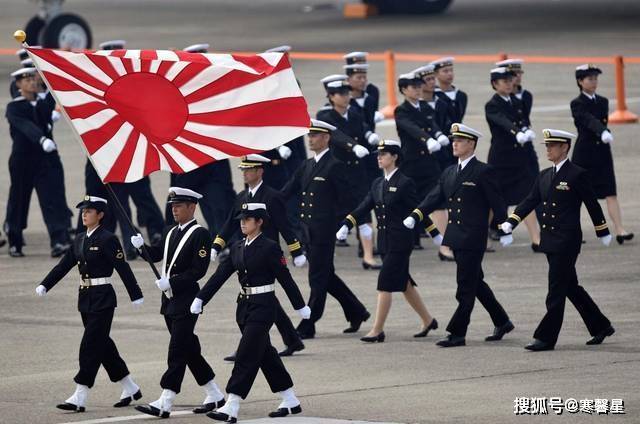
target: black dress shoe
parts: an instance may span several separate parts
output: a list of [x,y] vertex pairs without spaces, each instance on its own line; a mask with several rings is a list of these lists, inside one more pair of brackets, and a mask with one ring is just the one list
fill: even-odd
[[195,414],[201,414],[210,412],[218,408],[221,408],[226,402],[224,398],[222,400],[215,402],[207,403],[199,407],[193,409],[192,412]]
[[12,257],[16,258],[23,257],[25,256],[21,250],[21,249],[18,248],[14,246],[11,246],[9,250],[9,256]]
[[278,408],[278,410],[269,413],[268,416],[272,418],[283,417],[284,417],[290,414],[298,414],[302,412],[301,406],[300,405],[290,408]]
[[237,352],[235,352],[223,358],[224,361],[231,362],[235,362],[236,358],[236,356]]
[[535,243],[532,243],[531,246],[532,251],[535,253],[542,253],[542,251],[540,249],[540,245]]
[[499,241],[500,239],[500,235],[498,231],[492,228],[488,230],[490,231],[489,232],[488,235],[491,240],[494,241]]
[[367,311],[363,317],[357,320],[353,321],[351,321],[351,326],[342,331],[346,334],[358,332],[360,328],[362,323],[368,320],[371,316],[369,312]]
[[301,351],[305,349],[305,345],[301,342],[288,346],[283,350],[279,352],[279,356],[282,357],[286,357],[291,356],[296,352],[297,352]]
[[515,328],[512,322],[511,321],[507,321],[506,323],[499,327],[495,327],[492,335],[486,337],[484,341],[498,341],[502,339],[504,335],[510,332]]
[[485,249],[485,252],[488,253],[494,253],[496,252],[495,248],[491,246],[487,246]]
[[56,408],[67,411],[81,412],[85,412],[85,407],[83,406],[78,406],[74,404],[67,402],[64,403],[56,405]]
[[135,407],[135,411],[136,410],[143,413],[161,418],[169,418],[171,412],[167,411],[162,411],[159,409],[151,405],[138,405],[136,406]]
[[376,263],[372,264],[362,261],[362,265],[363,269],[367,270],[371,269],[372,270],[378,270],[382,268],[382,265]]
[[117,408],[129,406],[133,400],[138,400],[142,398],[142,394],[140,390],[139,389],[136,393],[131,396],[121,399],[112,406],[116,408]]
[[602,343],[605,338],[610,336],[614,334],[615,333],[615,329],[611,326],[608,327],[608,328],[602,331],[595,336],[593,338],[586,342],[586,345],[598,345]]
[[633,239],[634,235],[633,233],[627,233],[629,234],[621,235],[616,235],[616,240],[618,244],[622,245],[624,242],[625,241],[629,241]]
[[350,246],[348,242],[345,240],[336,240],[336,244],[335,242],[336,247],[348,247]]
[[413,249],[414,250],[424,250],[424,247],[420,244],[414,244]]
[[206,413],[206,416],[212,419],[229,423],[237,423],[237,418],[233,417],[230,416],[224,413],[214,411]]
[[437,321],[434,317],[431,322],[428,326],[418,333],[414,334],[413,337],[418,338],[426,337],[428,334],[430,330],[434,330],[438,328],[438,323]]
[[138,255],[138,251],[134,249],[132,250],[128,250],[125,252],[125,256],[127,261],[132,261],[137,259]]
[[438,256],[441,261],[450,262],[455,262],[455,258],[452,256],[445,255],[439,251],[438,254]]
[[464,337],[456,336],[451,334],[446,337],[446,338],[440,340],[435,344],[441,347],[452,347],[465,346],[466,342]]
[[375,336],[365,336],[360,338],[361,341],[368,343],[377,343],[375,342],[381,343],[385,341],[385,336],[384,330],[377,335]]
[[554,345],[542,341],[537,339],[534,339],[534,341],[525,346],[526,351],[527,350],[534,351],[545,351],[554,350]]

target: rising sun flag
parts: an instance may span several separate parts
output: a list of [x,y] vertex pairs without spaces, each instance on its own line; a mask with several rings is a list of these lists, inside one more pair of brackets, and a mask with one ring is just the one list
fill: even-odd
[[28,52],[79,138],[98,174],[104,182],[134,182],[157,170],[184,173],[214,161],[269,150],[307,133],[310,120],[305,101],[286,55],[279,53],[265,53],[253,55],[195,53],[161,50],[118,50],[87,52],[73,52],[27,47]]

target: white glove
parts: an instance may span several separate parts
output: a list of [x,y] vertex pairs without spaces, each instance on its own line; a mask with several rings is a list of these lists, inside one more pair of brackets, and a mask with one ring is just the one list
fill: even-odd
[[606,130],[602,132],[601,137],[602,142],[608,144],[612,142],[613,141],[613,137],[611,133],[607,130]]
[[530,141],[524,132],[518,132],[516,135],[516,139],[519,144],[523,145],[527,142]]
[[440,234],[438,234],[438,235],[432,238],[432,240],[433,244],[437,246],[441,246],[443,240],[443,236]]
[[138,249],[142,247],[144,245],[144,241],[143,236],[139,233],[138,233],[135,235],[130,237],[131,244],[136,248]]
[[202,312],[203,300],[197,297],[196,297],[190,306],[190,312],[193,314],[201,314]]
[[536,136],[535,132],[531,129],[527,129],[524,133],[527,138],[529,142],[533,142],[535,140]]
[[445,134],[442,134],[437,137],[437,139],[438,143],[442,146],[446,146],[450,144],[450,140],[449,139]]
[[213,262],[215,261],[218,255],[218,254],[217,250],[213,249],[211,249],[210,257],[210,261]]
[[293,258],[293,263],[295,267],[301,267],[305,265],[307,261],[307,259],[305,255],[303,254]]
[[44,285],[40,285],[36,287],[36,294],[39,296],[45,296],[47,292],[47,290],[45,286]]
[[359,158],[362,158],[368,155],[369,154],[369,150],[366,148],[358,144],[352,148],[353,153]]
[[501,237],[500,238],[500,243],[501,243],[503,247],[505,247],[513,243],[513,236],[510,234],[509,234]]
[[369,240],[371,239],[373,235],[373,231],[371,226],[368,224],[363,224],[358,226],[358,229],[362,238]]
[[311,308],[310,310],[309,306],[304,306],[304,307],[296,311],[301,318],[304,319],[309,319],[311,314]]
[[132,305],[136,308],[138,308],[142,306],[144,302],[144,298],[142,297],[133,301],[132,300]]
[[612,240],[612,236],[610,234],[602,237],[599,237],[599,239],[604,246],[609,246]]
[[380,141],[380,137],[378,134],[371,132],[367,138],[368,143],[373,146],[377,146]]
[[291,155],[292,154],[292,150],[288,147],[284,145],[277,147],[277,149],[279,154],[283,160],[287,160]]
[[56,110],[53,110],[51,116],[52,123],[53,122],[57,122],[59,119],[60,121],[61,116],[60,112]]
[[48,138],[44,137],[42,137],[40,141],[40,144],[43,150],[48,153],[57,150],[57,147],[54,141]]
[[441,146],[439,142],[432,138],[429,138],[427,141],[427,147],[430,153],[433,153],[439,151],[441,148]]
[[512,233],[513,229],[513,225],[511,223],[507,222],[503,222],[500,226],[501,230],[505,233],[508,234]]
[[337,231],[336,235],[336,239],[341,240],[346,240],[349,230],[347,226],[346,225],[342,225],[340,229]]
[[162,291],[166,291],[170,289],[171,287],[169,280],[166,276],[162,276],[161,278],[155,281],[157,287]]
[[414,218],[410,216],[403,220],[403,224],[406,228],[411,229],[413,229],[415,226],[416,222]]
[[379,111],[375,111],[374,116],[374,123],[378,123],[384,120],[385,118],[384,114],[383,113]]

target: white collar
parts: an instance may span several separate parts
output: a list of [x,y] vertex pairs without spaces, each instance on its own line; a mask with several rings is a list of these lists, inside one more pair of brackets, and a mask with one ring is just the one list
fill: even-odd
[[395,169],[391,171],[391,172],[387,174],[385,173],[384,179],[385,178],[388,182],[399,168],[395,168]]
[[407,100],[415,109],[420,110],[420,100],[417,101],[419,102],[414,103],[407,99]]
[[181,231],[188,226],[193,222],[195,222],[196,219],[194,218],[192,219],[186,223],[181,225],[179,223],[178,228]]
[[254,238],[250,240],[247,238],[245,238],[245,246],[248,246],[259,237],[262,233],[260,231]]
[[321,159],[326,153],[328,150],[329,152],[329,148],[326,148],[326,149],[320,152],[321,153],[316,153],[314,157],[315,162],[318,163]]
[[560,169],[563,165],[568,159],[568,157],[566,158],[557,164],[554,165],[556,170],[556,173],[559,172]]
[[86,232],[86,238],[92,237],[91,236],[92,234],[96,232],[95,231],[101,226],[99,225],[92,230]]
[[596,98],[595,92],[592,96],[584,91],[581,92],[587,97],[592,100],[595,100]]
[[472,159],[475,157],[475,154],[471,156],[463,161],[458,160],[458,164],[461,165],[461,169],[464,169],[470,161]]
[[259,189],[263,183],[263,180],[261,180],[259,184],[254,187],[253,189],[249,188],[247,189],[250,194],[255,197],[256,194]]
[[510,96],[504,96],[499,94],[500,97],[505,101],[509,103],[511,103],[511,101]]

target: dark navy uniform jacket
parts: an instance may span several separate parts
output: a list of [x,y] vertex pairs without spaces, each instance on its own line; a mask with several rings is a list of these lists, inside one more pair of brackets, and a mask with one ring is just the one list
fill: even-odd
[[[206,274],[210,261],[211,238],[206,228],[200,227],[194,231],[184,245],[172,267],[167,272],[173,295],[169,300],[163,293],[162,297],[161,314],[168,315],[180,315],[190,313],[190,306],[200,288],[198,282]],[[177,225],[170,239],[167,256],[166,266],[168,267],[181,239],[192,226],[197,224],[195,220],[178,233]],[[163,258],[165,241],[171,227],[164,231],[161,243],[151,246],[146,246],[146,250],[154,262],[160,262]]]
[[505,203],[501,196],[491,167],[473,157],[461,171],[457,173],[457,165],[452,165],[443,172],[436,187],[430,192],[411,214],[419,223],[445,200],[448,213],[448,222],[442,244],[448,246],[454,250],[485,250],[487,244],[489,213],[492,209],[497,223],[505,222],[507,209]]
[[[280,248],[277,243],[261,234],[245,247],[245,238],[232,244],[229,257],[222,261],[215,272],[196,296],[206,305],[233,273],[237,273],[241,288],[252,287],[258,287],[273,284],[276,279],[283,288],[295,310],[299,310],[305,306],[304,300],[286,265],[286,261]],[[267,293],[248,295],[241,292],[237,299],[236,321],[240,325],[250,322],[261,322],[272,324],[275,320],[278,303],[275,291]]]
[[300,217],[305,235],[305,243],[318,244],[335,243],[335,234],[338,224],[356,204],[353,198],[354,194],[348,181],[345,164],[334,157],[331,152],[327,150],[317,163],[314,158],[307,159],[299,168],[281,191],[286,198],[298,193],[301,193]]
[[[51,270],[42,283],[49,292],[74,266],[77,266],[81,279],[87,279],[111,277],[115,268],[121,278],[132,301],[143,297],[141,290],[129,265],[125,260],[122,248],[116,236],[100,226],[88,238],[85,232],[77,235],[73,244],[73,248],[68,250],[57,265]],[[78,310],[84,313],[97,312],[117,306],[116,295],[111,283],[88,287],[79,286]]]
[[270,239],[279,242],[279,235],[281,234],[288,246],[290,253],[295,257],[303,253],[300,242],[297,239],[293,231],[292,226],[288,221],[284,200],[281,193],[268,185],[263,181],[253,197],[249,197],[249,188],[242,191],[237,195],[234,206],[229,215],[227,220],[219,233],[214,239],[212,248],[219,252],[224,248],[233,235],[240,231],[240,220],[237,215],[242,211],[242,205],[246,203],[264,203],[269,217],[264,223],[262,227],[262,233]]
[[465,115],[468,101],[467,93],[457,89],[454,101],[443,91],[436,87],[435,95],[447,105],[450,119],[451,119],[452,123],[462,123]]
[[55,101],[49,92],[44,98],[37,97],[33,104],[22,96],[19,96],[8,103],[6,111],[6,117],[9,123],[11,137],[13,141],[12,149],[12,153],[30,155],[46,155],[41,146],[40,142],[43,137],[53,139],[52,131],[53,127],[51,116],[52,112],[55,108]]
[[[373,183],[370,191],[366,197],[356,209],[348,215],[345,221],[346,225],[351,228],[373,209],[375,209],[378,230],[377,241],[378,251],[384,254],[391,251],[412,251],[414,243],[414,231],[405,227],[402,222],[411,212],[415,206],[420,200],[417,194],[414,181],[403,174],[397,169],[388,181],[383,177],[377,178]],[[440,233],[427,215],[424,220],[424,224],[433,238]]]
[[508,221],[515,227],[534,209],[542,203],[541,234],[540,250],[546,253],[580,253],[582,238],[580,219],[581,206],[584,202],[599,238],[609,234],[607,223],[585,170],[567,160],[558,171],[554,178],[553,167],[543,170],[539,175],[530,193],[516,208],[514,213],[510,215]]

